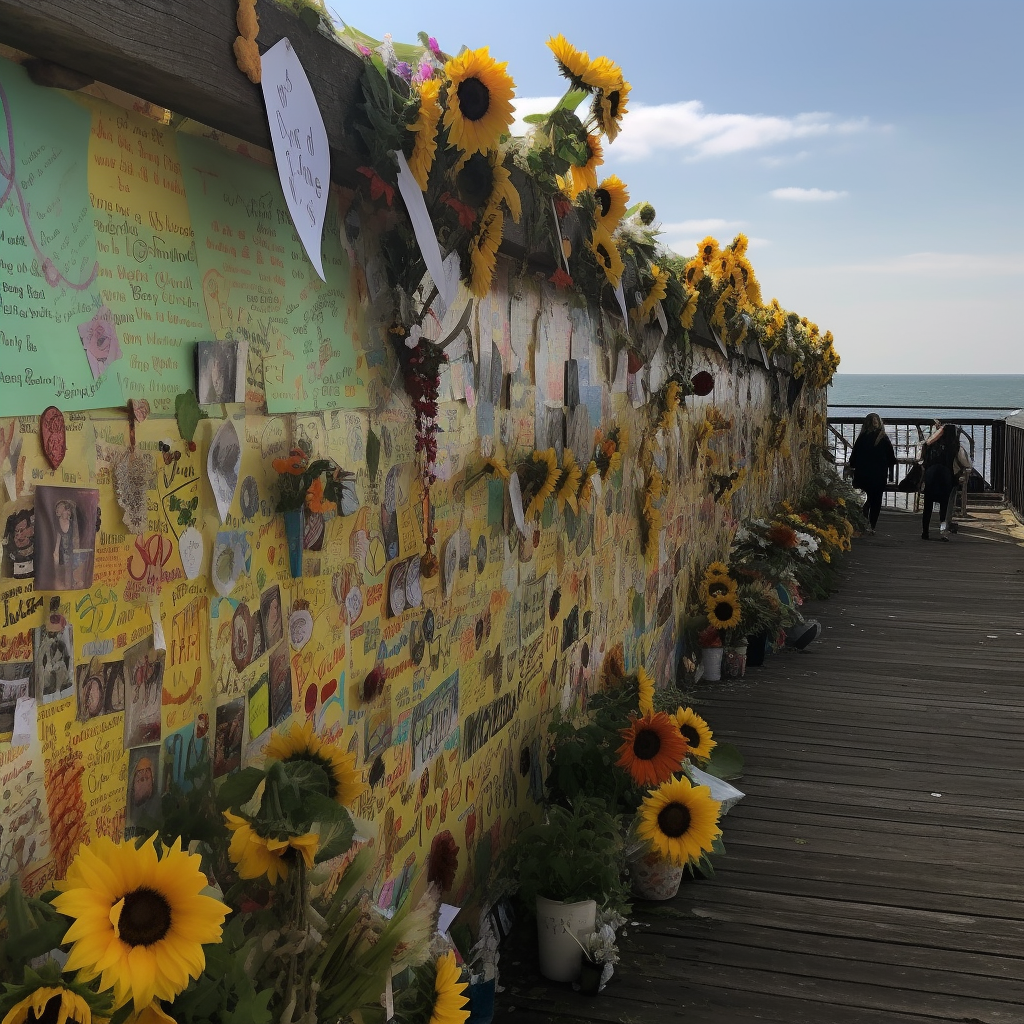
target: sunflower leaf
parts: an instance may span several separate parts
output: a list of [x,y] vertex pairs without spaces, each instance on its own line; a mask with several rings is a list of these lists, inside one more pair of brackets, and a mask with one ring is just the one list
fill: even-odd
[[723,780],[729,780],[741,778],[743,774],[744,760],[742,753],[734,745],[720,741],[712,752],[705,769],[709,773]]
[[346,811],[344,818],[331,823],[328,828],[321,829],[320,836],[320,847],[316,855],[315,862],[322,863],[347,852],[351,847],[353,841],[355,829],[351,818]]
[[260,769],[249,767],[226,777],[217,794],[217,805],[219,810],[226,810],[238,807],[249,800],[264,777],[264,773]]

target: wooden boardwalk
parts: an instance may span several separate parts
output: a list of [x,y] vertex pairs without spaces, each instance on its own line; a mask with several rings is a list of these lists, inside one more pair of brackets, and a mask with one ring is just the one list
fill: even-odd
[[804,652],[781,652],[738,682],[701,685],[694,701],[721,738],[736,743],[746,755],[746,775],[738,784],[749,795],[723,821],[728,853],[713,880],[685,883],[676,899],[666,904],[637,904],[615,977],[600,997],[588,998],[538,977],[527,936],[501,960],[503,992],[495,1021],[523,1024],[564,1021],[832,1024],[1023,1024],[1024,1012],[1024,546],[964,530],[950,544],[921,541],[918,517],[884,513],[878,534],[857,540],[839,593],[811,609],[824,624],[823,637]]

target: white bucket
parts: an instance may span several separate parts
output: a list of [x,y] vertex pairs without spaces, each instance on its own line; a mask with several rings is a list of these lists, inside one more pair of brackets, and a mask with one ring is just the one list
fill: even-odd
[[706,681],[719,681],[721,678],[721,670],[723,655],[723,647],[711,647],[709,648],[702,648],[701,653],[703,672],[703,679]]
[[538,950],[541,975],[551,980],[561,982],[571,982],[579,977],[582,955],[581,943],[595,930],[597,905],[593,899],[569,904],[559,901],[554,901],[538,896],[536,910],[538,934]]

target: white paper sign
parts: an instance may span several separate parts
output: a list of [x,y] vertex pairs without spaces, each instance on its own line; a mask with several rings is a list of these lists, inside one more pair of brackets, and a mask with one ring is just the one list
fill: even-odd
[[208,477],[214,493],[221,522],[225,521],[233,500],[241,465],[241,444],[233,421],[229,418],[221,426],[216,434],[208,455]]
[[451,277],[445,273],[437,238],[425,204],[422,191],[414,178],[403,153],[399,149],[394,154],[399,167],[398,180],[398,187],[407,208],[417,241],[428,270],[446,306],[450,306],[454,303],[457,293],[457,279],[454,288]]
[[181,535],[179,539],[179,553],[186,578],[191,580],[196,578],[200,573],[204,551],[204,543],[203,536],[195,526],[189,526]]
[[668,331],[668,323],[662,302],[658,301],[655,306],[655,311],[657,319],[663,335],[667,335]]
[[297,650],[301,650],[311,638],[314,626],[314,621],[311,613],[306,609],[300,609],[292,612],[289,619],[289,638],[292,647]]
[[27,746],[34,742],[38,735],[37,728],[37,703],[34,697],[22,697],[17,700],[11,742],[12,747]]
[[513,472],[510,476],[509,481],[509,494],[514,518],[517,526],[524,538],[528,535],[526,525],[522,499],[520,482],[517,473]]
[[322,264],[321,243],[329,190],[330,161],[326,129],[311,86],[298,57],[288,39],[284,37],[261,57],[262,87],[281,185],[294,226],[313,265],[321,279],[325,280]]
[[629,334],[629,319],[621,279],[615,290],[615,295],[622,313],[624,324],[624,330],[627,335]]
[[611,386],[611,393],[626,393],[628,382],[628,351],[624,348],[618,353],[615,376]]
[[167,647],[165,637],[160,610],[160,605],[158,600],[154,599],[150,603],[149,607],[153,626],[153,646],[156,651],[166,651]]

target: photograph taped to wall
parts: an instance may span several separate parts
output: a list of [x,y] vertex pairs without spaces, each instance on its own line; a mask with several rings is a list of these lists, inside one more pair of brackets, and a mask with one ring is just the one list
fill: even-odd
[[199,341],[196,347],[196,377],[198,401],[201,406],[242,402],[245,398],[246,367],[248,352],[248,341]]
[[23,499],[6,507],[2,518],[4,525],[2,538],[3,556],[0,566],[0,577],[13,579],[31,579],[34,575],[35,541],[35,519],[34,506],[31,500]]
[[125,749],[159,741],[161,733],[161,708],[166,651],[156,651],[151,635],[133,646],[125,654],[124,667],[126,686],[126,708],[124,738]]
[[152,823],[159,820],[160,809],[159,768],[160,744],[154,744],[135,748],[129,753],[125,839],[133,839],[151,834]]
[[98,522],[99,490],[90,488],[38,485],[35,492],[35,537],[38,554],[35,559],[36,586],[39,590],[54,591],[82,590],[92,587]]

